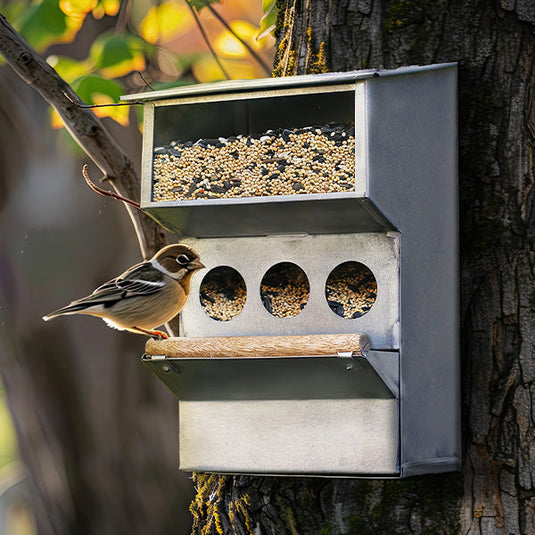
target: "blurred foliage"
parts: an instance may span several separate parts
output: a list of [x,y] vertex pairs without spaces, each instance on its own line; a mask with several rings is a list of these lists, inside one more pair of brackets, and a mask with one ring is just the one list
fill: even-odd
[[270,35],[274,35],[275,30],[276,26],[277,12],[277,0],[262,0],[263,16],[260,22],[260,29],[257,38],[262,39]]
[[[225,78],[225,72],[231,78],[253,78],[269,76],[259,59],[268,65],[272,64],[274,40],[272,36],[276,14],[275,0],[163,0],[0,0],[0,9],[11,23],[23,36],[73,88],[84,102],[93,105],[105,105],[118,102],[120,94],[133,93],[191,83],[214,81]],[[96,115],[110,117],[122,125],[128,125],[130,116],[127,106],[95,107]],[[70,45],[80,40],[90,34],[84,57],[75,56]],[[52,114],[52,126],[61,127],[61,121],[57,115]],[[210,42],[213,53],[209,50],[206,39]],[[240,40],[248,44],[249,51]]]
[[6,404],[5,393],[1,383],[0,386],[0,469],[18,459],[16,436],[12,420]]

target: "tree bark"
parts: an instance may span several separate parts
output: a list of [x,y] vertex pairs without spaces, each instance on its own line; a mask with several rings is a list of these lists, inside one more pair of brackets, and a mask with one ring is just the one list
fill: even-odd
[[461,271],[463,473],[421,476],[399,481],[213,476],[195,474],[197,498],[193,505],[194,534],[236,533],[289,534],[441,534],[498,535],[535,533],[535,434],[534,413],[535,301],[534,238],[535,234],[534,189],[535,95],[535,7],[531,1],[501,2],[403,0],[291,0],[279,3],[277,54],[273,72],[280,76],[329,71],[344,71],[366,68],[387,68],[455,61],[459,63],[459,132]]

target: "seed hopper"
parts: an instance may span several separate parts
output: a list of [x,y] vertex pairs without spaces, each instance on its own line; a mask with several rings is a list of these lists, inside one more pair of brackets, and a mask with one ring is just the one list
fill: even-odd
[[288,475],[292,474],[364,477],[398,477],[460,469],[460,440],[456,116],[456,64],[440,65],[206,84],[122,97],[144,102],[142,209],[198,251],[206,268],[193,278],[190,299],[180,315],[180,337],[148,341],[143,361],[180,400],[180,467],[188,471]]

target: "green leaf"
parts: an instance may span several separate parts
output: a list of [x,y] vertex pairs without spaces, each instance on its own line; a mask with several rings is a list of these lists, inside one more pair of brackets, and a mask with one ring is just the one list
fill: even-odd
[[120,35],[112,33],[107,33],[100,36],[94,43],[91,48],[89,56],[96,67],[101,70],[103,75],[112,78],[122,76],[133,70],[143,70],[145,66],[143,51],[145,44],[141,39],[128,34]]
[[124,126],[128,125],[129,119],[129,106],[107,106],[111,103],[118,103],[119,97],[123,94],[123,90],[121,86],[115,82],[93,75],[89,76],[85,76],[75,81],[72,85],[81,99],[88,104],[97,104],[102,106],[93,108],[93,112],[100,117],[109,117],[113,119]]
[[16,22],[20,22],[28,10],[28,5],[19,0],[15,1],[4,2],[0,1],[0,9],[5,18],[9,21],[15,21],[14,25],[18,28],[21,26]]
[[59,7],[58,1],[53,0],[44,0],[40,3],[31,5],[24,13],[21,20],[18,25],[20,34],[33,46],[37,49],[41,49],[55,38],[62,35],[67,30],[66,17]]
[[70,83],[86,74],[88,70],[86,62],[80,62],[71,58],[63,56],[51,56],[47,58],[47,63],[52,66],[59,75],[68,83]]
[[41,51],[51,44],[58,42],[68,42],[72,40],[81,26],[83,18],[76,19],[67,17],[64,12],[60,9],[58,0],[43,0],[40,2],[32,5],[25,10],[17,25],[21,34],[31,45],[39,51]]
[[260,40],[266,37],[270,34],[273,35],[276,27],[277,16],[278,12],[276,2],[276,0],[263,0],[263,10],[264,14],[260,22],[260,28],[255,40]]
[[118,102],[119,98],[123,93],[123,90],[121,86],[115,82],[93,75],[84,76],[74,81],[72,85],[73,88],[81,99],[88,104],[94,103],[94,95],[106,95],[115,102]]
[[90,51],[90,57],[97,68],[104,68],[112,66],[132,58],[132,53],[128,44],[122,35],[108,34],[104,34],[95,40]]

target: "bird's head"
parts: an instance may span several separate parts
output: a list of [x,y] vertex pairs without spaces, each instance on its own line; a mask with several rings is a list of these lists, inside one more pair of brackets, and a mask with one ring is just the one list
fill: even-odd
[[205,267],[201,261],[198,254],[191,248],[187,246],[179,244],[173,244],[165,247],[158,251],[151,260],[156,262],[172,277],[176,279],[181,279],[189,275],[191,276],[194,272]]

